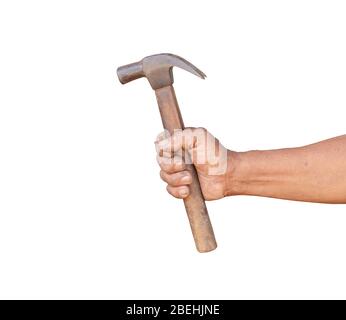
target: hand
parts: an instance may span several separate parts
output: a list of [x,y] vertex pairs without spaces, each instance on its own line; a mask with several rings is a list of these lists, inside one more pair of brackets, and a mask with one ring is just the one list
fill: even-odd
[[173,135],[169,135],[166,131],[160,134],[156,142],[157,155],[157,159],[161,169],[160,175],[162,180],[167,183],[167,191],[173,196],[177,198],[185,198],[189,196],[190,191],[189,186],[192,181],[191,175],[186,169],[186,163],[190,158],[197,171],[201,187],[205,200],[214,200],[219,199],[227,195],[229,174],[231,169],[228,164],[232,152],[223,147],[221,143],[204,128],[188,128],[184,130],[175,131]]

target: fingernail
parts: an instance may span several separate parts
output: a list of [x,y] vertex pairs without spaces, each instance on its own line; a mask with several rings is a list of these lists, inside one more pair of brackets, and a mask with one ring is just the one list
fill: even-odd
[[179,192],[179,193],[181,197],[186,197],[188,194],[188,190],[184,189]]
[[190,183],[191,179],[190,181],[190,176],[189,175],[185,175],[182,179],[182,181],[181,179],[182,183]]

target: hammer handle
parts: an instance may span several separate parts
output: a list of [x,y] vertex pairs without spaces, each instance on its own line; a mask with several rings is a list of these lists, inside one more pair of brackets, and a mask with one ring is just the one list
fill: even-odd
[[[184,203],[189,220],[196,247],[199,252],[207,252],[215,249],[217,246],[213,230],[209,217],[205,202],[201,189],[197,173],[193,164],[187,164],[187,170],[192,174],[192,183],[189,185],[190,189],[190,195],[184,199]],[[166,129],[172,134],[175,129],[184,129],[184,125],[175,94],[173,86],[168,86],[155,90],[157,100],[162,120],[163,126]],[[185,162],[191,163],[191,161],[187,161],[185,156]]]

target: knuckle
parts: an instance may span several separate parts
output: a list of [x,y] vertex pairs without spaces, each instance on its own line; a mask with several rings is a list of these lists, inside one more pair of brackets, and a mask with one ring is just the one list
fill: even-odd
[[169,181],[172,186],[177,187],[181,186],[185,183],[182,182],[182,178],[183,176],[180,172],[178,173],[172,174],[171,177],[170,181]]
[[172,189],[171,186],[168,185],[166,188],[167,192],[171,195],[176,198],[178,198],[178,196],[176,192],[174,190],[176,189]]
[[190,127],[189,128],[185,128],[183,134],[184,132],[184,137],[186,137],[191,136],[196,128]]
[[168,132],[165,130],[161,132],[157,135],[156,140],[159,141],[160,141],[168,137]]
[[195,129],[195,133],[198,135],[202,135],[206,133],[208,131],[203,127],[199,127]]
[[159,167],[160,165],[161,170],[165,170],[166,166],[166,164],[162,161],[158,161]]
[[172,170],[173,169],[175,171],[180,171],[181,169],[181,164],[179,163],[174,163],[173,166]]
[[158,164],[161,166],[165,164],[165,158],[163,157],[159,154],[158,153],[156,159]]
[[162,171],[161,178],[162,180],[168,184],[170,184],[171,180],[170,174],[164,171]]
[[159,174],[161,179],[164,180],[165,180],[165,173],[162,169]]
[[173,164],[168,161],[162,161],[160,165],[160,166],[162,170],[163,171],[167,172],[171,172],[174,166]]
[[178,186],[181,179],[181,177],[180,173],[176,173],[178,174],[175,174],[171,176],[171,180],[170,183],[175,186]]
[[191,174],[187,171],[184,171],[181,176],[180,178],[182,182],[182,184],[191,184],[192,182],[192,178]]
[[172,164],[167,164],[161,169],[166,173],[171,173],[173,171],[174,165]]
[[167,192],[171,195],[173,195],[171,189],[169,185],[167,185],[166,188]]

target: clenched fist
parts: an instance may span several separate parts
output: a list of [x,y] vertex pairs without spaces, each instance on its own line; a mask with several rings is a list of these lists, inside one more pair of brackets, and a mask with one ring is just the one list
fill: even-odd
[[188,197],[190,191],[189,186],[192,181],[191,174],[186,169],[186,163],[192,163],[195,165],[199,179],[203,195],[206,200],[215,200],[224,197],[228,192],[229,187],[230,161],[232,152],[228,150],[204,128],[189,128],[182,130],[177,130],[171,135],[166,131],[160,134],[156,142],[157,158],[159,164],[161,168],[160,176],[167,184],[167,191],[176,198],[184,198]]

